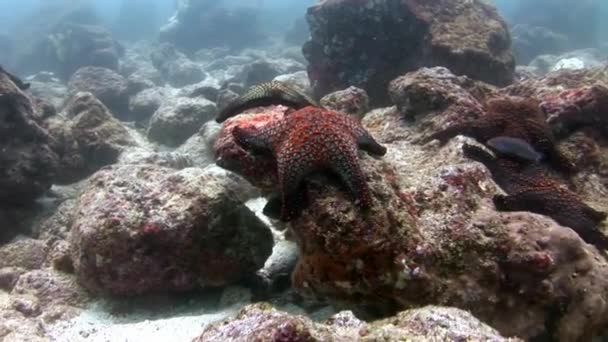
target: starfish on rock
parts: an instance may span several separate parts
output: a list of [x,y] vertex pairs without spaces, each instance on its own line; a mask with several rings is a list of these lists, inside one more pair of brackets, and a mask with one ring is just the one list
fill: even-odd
[[251,127],[236,126],[231,133],[239,145],[247,150],[257,153],[270,153],[276,158],[279,187],[282,205],[280,217],[282,221],[289,221],[297,215],[303,199],[302,185],[306,177],[315,171],[329,171],[338,175],[361,209],[371,207],[372,196],[360,167],[358,157],[358,148],[380,157],[386,153],[386,148],[375,141],[356,119],[348,115],[311,106],[309,106],[286,115],[282,118],[258,129]]

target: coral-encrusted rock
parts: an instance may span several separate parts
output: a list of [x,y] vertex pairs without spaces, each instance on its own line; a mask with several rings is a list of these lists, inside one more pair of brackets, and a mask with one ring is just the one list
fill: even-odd
[[408,73],[391,81],[388,90],[392,101],[401,115],[408,120],[416,119],[418,131],[404,130],[401,123],[394,116],[384,117],[389,121],[384,123],[391,126],[378,132],[384,141],[389,141],[399,138],[404,138],[411,134],[430,134],[453,124],[478,118],[484,113],[480,102],[493,91],[492,87],[464,76],[456,76],[444,67],[423,68],[422,69]]
[[[13,203],[28,203],[49,189],[56,175],[58,160],[58,155],[50,148],[54,141],[45,130],[35,121],[37,116],[36,109],[31,99],[16,86],[7,74],[0,72],[0,201],[3,205]],[[3,223],[2,228],[8,229]]]
[[334,92],[325,96],[320,100],[320,104],[325,108],[349,114],[361,118],[369,109],[369,98],[364,90],[352,86],[346,89]]
[[151,118],[147,133],[149,139],[174,147],[179,146],[200,129],[203,124],[214,117],[217,112],[217,108],[214,103],[203,98],[189,98],[182,97],[163,103]]
[[78,92],[69,99],[62,116],[54,118],[48,122],[49,131],[57,141],[55,148],[61,159],[60,171],[56,181],[60,183],[71,183],[82,179],[105,165],[115,163],[119,155],[127,148],[136,144],[128,130],[116,119],[111,115],[109,111],[93,94],[86,92]]
[[[430,304],[447,305],[469,310],[476,316],[496,328],[504,335],[526,338],[554,336],[558,340],[587,340],[601,332],[608,322],[608,305],[604,298],[608,292],[608,263],[593,246],[586,244],[573,230],[558,225],[549,218],[529,213],[497,213],[490,199],[499,191],[483,165],[463,159],[461,148],[462,138],[455,138],[439,150],[406,142],[417,126],[404,125],[394,110],[371,111],[362,121],[371,134],[387,145],[388,152],[381,161],[362,156],[360,162],[375,201],[366,213],[359,211],[340,189],[324,177],[310,178],[305,189],[309,203],[300,217],[290,223],[300,250],[300,258],[292,277],[293,286],[300,294],[371,304],[391,304],[406,307]],[[221,133],[216,145],[217,156],[221,162],[244,175],[255,184],[266,189],[274,187],[270,180],[275,166],[241,151],[230,142],[230,135]],[[223,130],[230,130],[236,125],[263,125],[281,115],[271,110],[254,116],[240,115],[227,121]],[[398,127],[403,133],[398,139],[384,133]],[[577,273],[575,280],[569,275]]]
[[0,248],[0,268],[9,267],[18,267],[28,270],[32,270],[41,268],[46,259],[48,252],[48,248],[43,241],[34,239],[26,238],[8,244]]
[[109,108],[116,117],[121,118],[126,118],[127,116],[129,98],[128,89],[128,84],[126,79],[114,71],[106,68],[96,67],[84,67],[77,70],[70,79],[69,84],[70,92],[74,93],[79,91],[86,92],[90,92]]
[[262,267],[271,252],[273,241],[271,232],[243,203],[254,191],[240,177],[215,167],[203,169],[190,168],[179,171],[150,165],[127,165],[105,168],[91,178],[78,203],[70,238],[74,266],[81,283],[89,290],[118,295],[132,295],[163,291],[187,291],[203,286],[222,286],[246,277]]
[[83,307],[89,299],[85,292],[78,284],[75,277],[58,273],[48,269],[31,271],[20,276],[11,293],[11,301],[15,304],[26,305],[32,307],[38,307],[37,313],[33,312],[35,315],[42,314],[45,321],[50,322],[61,319],[67,319],[74,315],[76,308]]
[[445,66],[458,75],[464,75],[497,85],[506,85],[513,80],[515,64],[510,48],[510,38],[507,26],[494,9],[482,1],[452,0],[429,1],[423,0],[361,0],[355,7],[350,0],[332,0],[319,2],[308,10],[307,18],[312,38],[304,45],[304,54],[309,62],[308,71],[316,96],[320,97],[330,92],[353,85],[366,90],[373,105],[388,102],[386,88],[389,81],[406,72],[425,66]]
[[378,341],[400,341],[413,340],[446,341],[468,340],[517,341],[502,337],[497,331],[479,321],[468,312],[452,308],[430,306],[401,312],[395,317],[371,323],[366,323],[358,319],[349,311],[340,312],[323,323],[317,323],[306,317],[294,315],[279,311],[264,302],[245,307],[235,317],[208,326],[201,335],[192,342],[217,341]]

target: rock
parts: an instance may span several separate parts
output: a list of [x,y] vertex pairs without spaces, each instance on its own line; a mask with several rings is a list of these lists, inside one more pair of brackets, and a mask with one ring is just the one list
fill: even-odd
[[166,43],[161,44],[152,52],[151,57],[152,63],[155,68],[159,70],[163,78],[171,85],[175,87],[183,87],[183,86],[197,83],[205,79],[206,75],[198,64],[195,63],[190,60],[182,53],[176,50],[176,49],[173,45]]
[[55,148],[61,159],[61,171],[56,179],[57,183],[72,183],[82,179],[91,174],[103,166],[114,163],[125,148],[135,145],[135,141],[126,128],[110,114],[109,110],[92,94],[88,92],[77,92],[68,100],[62,116],[53,119],[48,122],[49,131],[57,141]]
[[422,66],[445,66],[458,75],[464,75],[496,85],[506,85],[512,82],[515,64],[510,48],[510,35],[506,24],[493,7],[481,1],[460,0],[456,1],[442,1],[406,0],[399,3],[387,0],[365,0],[358,6],[353,6],[348,0],[323,1],[308,9],[307,17],[312,37],[303,47],[304,55],[309,62],[308,73],[316,96],[321,97],[327,93],[353,85],[367,91],[373,106],[389,102],[386,90],[389,81],[406,72],[417,69]]
[[0,289],[9,292],[13,289],[18,279],[23,273],[28,272],[25,269],[17,267],[5,267],[0,269]]
[[416,132],[404,131],[400,122],[393,122],[390,128],[384,129],[379,133],[383,140],[388,141],[405,138],[412,134],[430,134],[455,123],[477,118],[484,113],[480,102],[494,89],[482,83],[474,81],[465,76],[456,76],[444,67],[435,67],[433,68],[422,68],[399,77],[389,83],[388,91],[392,101],[401,115],[408,120],[416,119],[417,125],[420,129]]
[[[380,161],[363,154],[359,162],[375,200],[371,208],[363,214],[339,187],[324,177],[307,177],[306,196],[308,203],[300,217],[290,223],[290,227],[302,252],[292,276],[292,287],[304,297],[370,305],[379,310],[392,305],[403,308],[433,304],[448,305],[467,310],[505,335],[529,339],[550,337],[561,340],[589,340],[600,333],[608,322],[608,305],[596,305],[608,290],[608,265],[596,248],[586,243],[572,230],[559,225],[549,218],[527,212],[498,213],[490,200],[499,191],[485,167],[462,157],[461,145],[464,138],[455,138],[442,148],[411,144],[412,136],[427,123],[404,124],[399,113],[389,108],[368,113],[363,120],[364,126],[389,149]],[[265,191],[277,191],[272,179],[275,168],[272,161],[240,151],[227,132],[240,124],[261,127],[282,116],[270,107],[257,114],[236,116],[227,121],[216,143],[217,164],[231,169]],[[439,104],[460,103],[461,97],[450,98],[451,90],[439,96]],[[429,108],[425,100],[416,106]],[[571,277],[571,272],[578,272],[575,281]],[[457,86],[446,81],[445,88]],[[391,134],[392,130],[400,130],[399,135]],[[437,111],[434,116],[441,117],[443,112]],[[423,89],[432,83],[421,84]],[[439,107],[431,103],[431,110]],[[446,115],[457,115],[448,110]]]
[[554,72],[563,69],[576,70],[586,68],[602,67],[604,63],[601,62],[601,53],[596,49],[583,49],[581,50],[576,50],[561,54],[562,55],[540,55],[530,62],[530,66],[531,66],[537,69],[540,76],[544,76],[550,72]]
[[180,97],[162,104],[160,108],[155,112],[150,121],[147,133],[148,138],[166,145],[175,147],[180,145],[195,133],[205,122],[214,118],[217,112],[217,108],[213,102],[202,98],[196,98],[196,99]]
[[30,87],[28,90],[34,97],[42,99],[50,103],[57,111],[61,108],[68,94],[68,90],[66,86],[60,82],[60,80],[52,76],[48,81],[31,80],[28,77],[28,82],[30,83]]
[[75,74],[70,78],[69,87],[71,93],[82,92],[90,92],[97,98],[107,107],[108,107],[117,118],[128,118],[128,102],[129,104],[128,84],[126,79],[117,73],[109,69],[97,67],[84,67],[77,70]]
[[233,49],[241,49],[248,46],[254,46],[263,42],[265,38],[259,29],[260,25],[257,21],[257,10],[254,6],[250,8],[234,6],[228,8],[220,6],[218,2],[210,0],[187,0],[178,2],[176,11],[167,24],[160,29],[159,40],[163,42],[169,42],[186,51],[193,52],[203,48],[226,47]]
[[79,200],[70,238],[70,242],[75,269],[81,284],[91,291],[117,295],[132,295],[166,291],[185,291],[207,286],[223,286],[237,281],[261,268],[272,249],[272,233],[242,202],[253,191],[240,177],[214,167],[204,169],[190,168],[179,171],[150,165],[124,165],[103,169],[92,177]]
[[266,303],[259,303],[245,307],[234,317],[207,326],[201,335],[193,340],[194,342],[213,341],[324,341],[403,341],[416,340],[441,341],[472,340],[517,341],[519,339],[506,339],[493,329],[478,320],[466,311],[451,308],[431,306],[405,311],[392,318],[369,323],[359,320],[349,311],[340,312],[323,323],[314,322],[309,318],[276,310]]
[[50,266],[52,266],[55,270],[66,273],[74,273],[74,268],[73,263],[71,257],[69,245],[67,241],[63,240],[55,241],[52,246],[48,257]]
[[540,55],[547,54],[556,54],[564,52],[568,46],[568,37],[562,34],[554,32],[545,27],[533,26],[526,24],[519,24],[514,26],[512,30],[513,42],[513,48],[518,64],[528,64],[535,58]]
[[279,75],[297,72],[305,69],[304,65],[293,60],[285,59],[266,59],[268,60],[256,61],[244,67],[241,75],[236,76],[236,81],[242,81],[245,87],[249,87],[261,83],[270,81]]
[[185,168],[190,167],[194,164],[187,156],[179,152],[154,152],[139,148],[129,150],[122,154],[118,160],[118,164],[129,165],[133,165],[150,164],[179,170]]
[[221,125],[212,120],[205,123],[197,133],[191,137],[174,152],[176,152],[186,156],[192,161],[195,166],[200,167],[204,167],[213,162],[213,145],[221,129]]
[[90,299],[83,290],[77,283],[76,279],[72,276],[61,274],[46,269],[31,271],[20,276],[11,293],[12,301],[22,301],[25,305],[38,307],[43,319],[49,323],[55,320],[67,319],[73,316],[76,312],[76,308],[82,308]]
[[307,73],[304,71],[300,71],[292,73],[280,75],[275,77],[274,80],[280,81],[291,85],[297,87],[304,92],[310,94],[312,93],[312,89],[308,77]]
[[169,90],[162,87],[154,87],[152,88],[144,89],[131,98],[129,102],[129,110],[131,113],[131,117],[137,122],[147,122],[161,105],[165,101],[166,101],[169,95]]
[[118,70],[118,59],[124,52],[123,48],[112,38],[110,32],[103,27],[90,25],[66,24],[58,29],[49,37],[51,45],[61,66],[60,74],[66,78],[80,68],[85,67],[97,67],[106,68],[112,70]]
[[249,289],[241,286],[229,286],[224,288],[221,295],[219,299],[219,307],[227,307],[236,305],[241,306],[245,304],[249,304],[252,298],[252,294]]
[[218,108],[223,108],[225,107],[231,102],[239,97],[239,93],[236,92],[230,89],[226,88],[219,91],[216,101],[216,104]]
[[35,225],[33,229],[33,235],[41,240],[53,242],[59,240],[59,241],[67,239],[72,222],[73,214],[76,203],[75,199],[68,199],[60,204],[59,207],[55,210],[54,214]]
[[183,88],[178,92],[177,96],[194,98],[198,97],[202,97],[213,102],[215,102],[219,93],[219,82],[218,82],[210,77],[207,77],[205,80],[196,84],[190,85]]
[[369,98],[364,90],[351,86],[349,88],[331,93],[325,96],[321,99],[320,104],[325,108],[349,114],[359,118],[362,118],[369,110]]
[[30,342],[49,342],[50,339],[41,324],[36,320],[27,318],[21,313],[15,310],[9,309],[0,309],[0,336],[3,342],[21,342],[25,341]]
[[45,261],[49,250],[45,243],[42,241],[29,238],[24,238],[0,247],[0,268],[13,267],[17,267],[26,270],[32,270],[41,268]]
[[29,203],[49,189],[55,179],[59,160],[57,155],[50,146],[54,143],[52,136],[35,121],[38,114],[31,99],[17,87],[5,73],[0,72],[0,123],[0,201],[4,205]]

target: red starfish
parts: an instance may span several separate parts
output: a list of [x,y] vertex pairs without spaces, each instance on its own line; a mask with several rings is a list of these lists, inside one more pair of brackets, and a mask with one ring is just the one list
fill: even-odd
[[316,171],[327,170],[338,175],[360,207],[367,208],[372,204],[371,194],[359,164],[358,155],[358,147],[373,155],[383,156],[386,152],[386,148],[377,143],[358,121],[348,115],[309,106],[284,116],[279,120],[275,121],[260,129],[252,127],[235,127],[232,132],[237,143],[247,150],[260,153],[271,153],[277,161],[279,187],[282,205],[281,212],[281,221],[288,221],[296,216],[303,194],[301,190],[305,177]]

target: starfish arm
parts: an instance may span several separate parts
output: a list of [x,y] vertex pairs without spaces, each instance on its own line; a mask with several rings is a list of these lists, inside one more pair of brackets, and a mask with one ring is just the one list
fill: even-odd
[[305,197],[304,178],[311,172],[313,164],[308,155],[301,151],[286,146],[282,148],[277,157],[278,179],[282,205],[281,210],[280,219],[285,222],[295,218],[300,212],[305,205]]
[[254,128],[250,127],[245,128],[243,127],[237,126],[232,130],[232,134],[236,142],[243,148],[247,150],[260,153],[270,152],[271,146],[270,142],[265,133],[265,130],[258,130]]
[[352,147],[344,146],[343,153],[338,154],[333,157],[330,162],[329,167],[334,173],[338,175],[352,197],[358,204],[362,208],[369,208],[372,204],[372,199],[371,192],[368,186],[364,175],[360,167],[356,148]]

